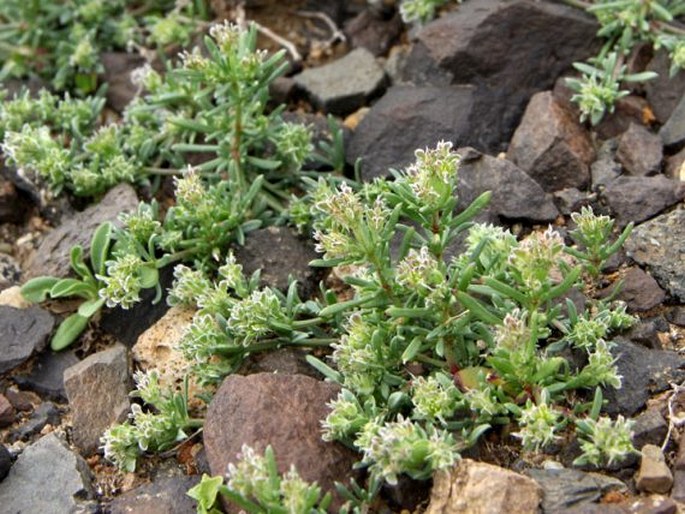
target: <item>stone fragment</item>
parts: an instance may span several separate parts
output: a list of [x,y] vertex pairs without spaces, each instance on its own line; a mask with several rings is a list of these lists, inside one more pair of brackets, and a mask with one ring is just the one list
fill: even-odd
[[607,403],[602,411],[610,415],[622,414],[626,416],[632,416],[643,407],[651,395],[668,389],[671,382],[678,383],[685,378],[685,359],[675,352],[669,351],[651,350],[620,337],[616,337],[612,340],[616,343],[611,349],[612,355],[617,358],[616,363],[618,374],[622,376],[622,387],[618,389],[604,388],[604,397]]
[[685,141],[685,94],[684,94],[668,119],[668,121],[660,128],[659,135],[665,147],[668,147],[678,145]]
[[3,444],[0,444],[0,483],[7,476],[9,472],[12,465],[12,461],[11,454]]
[[637,223],[647,220],[661,212],[665,209],[676,204],[685,197],[685,183],[669,180],[663,175],[651,177],[633,177],[621,176],[608,184],[603,192],[604,197],[608,203],[619,226],[625,226],[631,221]]
[[642,457],[640,467],[636,477],[636,486],[638,490],[650,493],[660,493],[665,494],[669,492],[673,484],[673,476],[665,461],[661,448],[655,445],[648,444],[641,449]]
[[492,197],[487,209],[489,214],[508,220],[524,220],[536,222],[546,222],[554,220],[559,214],[550,195],[544,192],[540,186],[522,170],[508,160],[495,158],[478,152],[470,148],[459,148],[458,153],[462,155],[457,190],[459,201],[458,208],[464,209],[483,192],[492,191]]
[[584,130],[573,113],[556,101],[551,91],[534,94],[528,105],[522,119],[511,140],[506,157],[535,179],[545,191],[552,192],[572,187],[583,188],[589,183],[590,176],[589,167],[594,159],[595,155],[588,132]]
[[674,77],[670,77],[670,68],[671,62],[667,51],[663,48],[656,52],[654,56],[648,65],[647,70],[656,72],[658,77],[645,83],[644,87],[646,94],[646,98],[657,121],[661,124],[665,124],[678,104],[681,98],[685,93],[685,72],[681,69]]
[[650,408],[636,417],[634,421],[632,442],[636,448],[641,448],[647,444],[658,445],[662,444],[668,432],[668,424],[657,408]]
[[126,107],[135,96],[140,88],[132,82],[131,77],[132,72],[145,64],[146,60],[137,53],[115,52],[103,52],[100,57],[104,69],[103,82],[108,85],[106,95],[108,105],[121,114]]
[[18,286],[12,286],[6,289],[5,289],[0,292],[0,306],[6,306],[13,307],[19,309],[23,309],[31,306],[32,304],[24,299],[23,295],[21,293],[21,288]]
[[27,198],[22,198],[15,185],[4,177],[0,175],[0,223],[22,223],[27,215],[30,204]]
[[336,397],[339,390],[339,386],[298,375],[260,373],[244,377],[233,375],[226,378],[209,405],[204,427],[204,443],[212,475],[225,474],[229,462],[235,462],[242,446],[246,443],[260,453],[269,445],[273,447],[280,472],[286,472],[293,464],[304,480],[317,482],[323,490],[333,490],[333,481],[347,483],[352,475],[352,464],[358,459],[358,455],[339,443],[322,441],[320,421],[325,418],[329,409],[326,404]]
[[606,114],[600,123],[592,129],[600,138],[604,140],[619,136],[627,130],[631,124],[635,124],[644,125],[653,120],[650,116],[649,104],[643,97],[633,94],[618,99],[614,105],[614,112]]
[[6,306],[0,306],[0,374],[10,370],[27,360],[33,353],[42,351],[47,345],[48,337],[51,333],[54,325],[54,320],[51,314],[38,307],[32,307],[25,309],[18,309]]
[[627,489],[624,483],[615,478],[596,473],[588,473],[573,469],[562,468],[558,469],[529,469],[524,473],[536,481],[543,490],[542,511],[547,514],[566,512],[572,508],[587,507],[597,502],[607,493],[613,491],[625,492]]
[[631,258],[640,264],[646,266],[659,285],[680,301],[685,303],[685,208],[679,208],[669,213],[660,216],[636,227],[626,242],[625,248]]
[[13,423],[15,418],[15,409],[7,397],[0,393],[0,428],[7,426]]
[[128,363],[127,350],[123,345],[118,344],[111,348],[91,355],[64,371],[64,384],[72,417],[72,440],[86,455],[95,452],[100,445],[100,439],[103,434],[113,423],[122,422],[126,417],[130,408],[129,393],[131,388]]
[[575,188],[568,188],[555,192],[553,195],[555,204],[562,215],[569,215],[574,212],[578,212],[584,206],[588,205],[589,199],[587,194]]
[[14,382],[19,386],[23,388],[32,390],[44,395],[53,400],[62,401],[66,400],[63,375],[65,370],[79,362],[79,360],[74,351],[69,351],[55,352],[49,351],[41,354],[34,363],[31,371],[27,374],[18,375],[13,377]]
[[361,157],[361,176],[364,181],[370,181],[377,177],[385,177],[390,175],[389,168],[402,169],[415,161],[414,153],[417,148],[434,147],[441,140],[452,141],[454,148],[474,142],[474,135],[468,120],[472,106],[472,87],[418,87],[402,85],[389,88],[385,95],[373,106],[357,127],[346,149],[347,162],[352,164]]
[[261,270],[261,284],[275,288],[285,292],[289,285],[289,276],[298,281],[298,290],[302,299],[307,298],[314,292],[318,290],[318,283],[322,276],[320,268],[309,267],[309,262],[321,256],[315,251],[312,241],[299,236],[289,227],[280,226],[278,227],[269,227],[252,232],[243,246],[235,247],[234,252],[236,259],[243,267],[244,274],[249,277],[257,270]]
[[13,387],[9,387],[5,392],[5,395],[15,409],[21,412],[27,412],[33,410],[35,405],[39,405],[41,401],[39,396],[34,393],[25,391],[20,391]]
[[[641,312],[649,310],[660,304],[666,299],[666,295],[655,279],[638,267],[632,267],[622,276],[622,284],[616,298],[626,302],[629,311],[634,312]],[[602,297],[610,295],[615,292],[616,282],[605,290],[599,292]]]
[[67,513],[76,511],[79,507],[80,500],[93,497],[90,473],[86,462],[79,456],[68,449],[63,441],[52,432],[25,449],[11,468],[8,475],[0,484],[0,496],[3,512],[12,513]]
[[57,426],[60,421],[60,412],[56,405],[49,401],[45,401],[39,405],[25,422],[10,433],[9,437],[10,441],[25,440],[34,435],[41,432],[47,425]]
[[390,50],[401,34],[402,28],[402,22],[399,13],[391,13],[387,16],[381,11],[369,8],[366,8],[353,18],[347,21],[344,26],[344,31],[350,45],[354,48],[363,47],[375,56],[380,56],[385,54]]
[[591,173],[591,177],[593,188],[607,184],[621,175],[621,166],[611,158],[601,158],[594,162],[590,167]]
[[107,511],[110,514],[184,514],[196,511],[196,502],[185,493],[200,481],[198,476],[184,476],[182,477],[166,477],[159,479],[154,479],[152,483],[141,486],[128,491],[114,498]]
[[489,464],[468,459],[463,459],[450,471],[437,472],[434,476],[434,483],[430,503],[425,514],[485,514],[501,512],[514,512],[522,514],[535,514],[539,512],[538,507],[542,499],[542,490],[534,480],[509,470]]
[[671,491],[671,498],[678,502],[682,503],[685,502],[685,470],[676,468],[673,473],[673,485]]
[[685,306],[681,305],[682,306],[675,306],[669,310],[666,314],[666,318],[669,322],[679,326],[680,327],[685,327]]
[[580,11],[558,3],[496,0],[480,0],[461,5],[459,9],[425,25],[418,33],[404,72],[405,79],[418,84],[445,84],[445,77],[454,84],[477,84],[476,102],[472,109],[471,127],[475,141],[468,143],[489,154],[499,152],[510,139],[531,96],[535,93],[552,87],[556,79],[576,61],[583,61],[597,50],[596,32],[598,28],[593,19]]
[[110,221],[120,226],[118,219],[120,213],[134,211],[139,203],[134,189],[129,184],[119,184],[113,188],[97,203],[65,220],[61,225],[47,234],[33,256],[29,259],[26,270],[27,278],[31,278],[44,275],[58,277],[66,277],[71,273],[70,260],[71,248],[78,243],[83,247],[85,254],[89,254],[91,238],[93,233],[102,222]]
[[357,48],[342,58],[328,64],[314,68],[306,69],[293,77],[298,87],[305,91],[314,105],[325,112],[340,115],[348,114],[363,106],[367,101],[380,93],[384,85],[385,77],[382,67],[377,63],[373,54],[364,48]]
[[672,180],[678,180],[685,183],[685,148],[684,148],[675,155],[666,158],[665,175]]
[[617,159],[623,166],[628,175],[637,176],[645,176],[653,174],[659,171],[663,155],[662,144],[660,138],[641,125],[631,123],[627,131],[620,136],[616,156]]

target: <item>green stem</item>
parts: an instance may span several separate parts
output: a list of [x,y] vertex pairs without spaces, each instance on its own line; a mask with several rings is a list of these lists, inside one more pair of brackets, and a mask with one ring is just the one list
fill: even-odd
[[309,319],[293,321],[291,325],[293,329],[299,329],[320,324],[324,321],[322,317],[317,317]]
[[447,362],[437,359],[428,356],[423,354],[417,354],[414,359],[419,362],[432,365],[447,370],[448,366]]
[[184,173],[182,170],[153,167],[146,167],[142,169],[147,173],[153,175],[174,176],[180,176]]

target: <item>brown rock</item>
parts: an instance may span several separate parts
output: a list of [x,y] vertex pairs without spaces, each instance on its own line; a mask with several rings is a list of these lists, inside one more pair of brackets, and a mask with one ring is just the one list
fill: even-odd
[[594,129],[600,139],[605,140],[616,137],[627,131],[632,123],[643,125],[650,121],[654,121],[647,101],[643,98],[637,95],[629,95],[616,101],[614,108],[614,112],[605,116],[599,124]]
[[106,429],[115,423],[123,421],[126,417],[130,406],[129,396],[130,386],[127,351],[123,345],[118,344],[111,348],[94,354],[64,371],[64,385],[72,414],[73,428],[73,442],[86,454],[95,452],[100,444],[100,439]]
[[661,139],[643,126],[633,123],[631,123],[627,131],[620,136],[616,156],[617,160],[623,165],[627,174],[635,176],[645,176],[658,172],[660,167],[663,156],[663,152]]
[[603,192],[603,196],[609,205],[613,215],[616,219],[618,226],[623,227],[630,222],[640,223],[653,217],[665,209],[678,203],[685,197],[685,183],[670,180],[662,175],[651,177],[634,177],[622,176],[609,183]]
[[8,426],[8,425],[12,424],[15,418],[15,410],[9,399],[0,393],[0,427]]
[[674,155],[667,158],[666,163],[665,175],[669,178],[675,180],[679,180],[685,182],[685,147],[681,151]]
[[678,469],[677,464],[674,473],[674,480],[673,485],[670,497],[679,502],[685,502],[685,469]]
[[204,441],[208,462],[213,475],[225,475],[229,462],[235,462],[242,446],[246,443],[260,453],[269,445],[273,447],[280,472],[286,472],[293,464],[304,480],[316,481],[324,491],[333,490],[334,481],[345,483],[353,476],[352,465],[358,458],[357,454],[338,443],[324,442],[321,437],[321,422],[329,411],[327,403],[336,397],[340,389],[337,385],[319,381],[300,375],[292,375],[260,373],[244,377],[236,375],[230,376],[223,382],[209,406],[204,427]]
[[673,485],[673,476],[665,461],[663,453],[659,447],[654,445],[649,444],[642,447],[642,458],[639,471],[636,476],[636,486],[639,491],[658,493],[668,493]]
[[589,135],[582,127],[572,113],[555,100],[552,92],[548,91],[534,95],[528,105],[521,122],[513,135],[506,157],[515,163],[539,183],[545,191],[551,192],[571,187],[582,188],[588,184],[590,176],[589,167],[595,156]]
[[373,55],[378,56],[386,54],[399,37],[402,30],[402,22],[399,13],[396,13],[392,16],[385,19],[379,11],[367,8],[346,23],[345,22],[344,31],[350,43],[353,48],[363,47],[370,51]]
[[167,477],[156,479],[150,484],[138,487],[117,496],[109,506],[108,513],[113,514],[185,514],[195,511],[196,502],[187,496],[186,492],[199,482],[199,476],[185,476],[183,477]]
[[23,412],[27,412],[32,410],[41,403],[40,397],[35,393],[28,391],[20,391],[13,387],[9,387],[5,392],[7,398],[16,410]]
[[645,82],[646,97],[658,122],[662,124],[666,122],[669,118],[680,100],[681,96],[685,93],[685,72],[681,69],[674,77],[670,77],[670,60],[668,53],[665,49],[661,49],[654,56],[649,64],[647,70],[658,72],[658,78]]
[[[666,294],[653,277],[638,267],[631,267],[623,277],[622,285],[618,293],[617,298],[626,302],[629,310],[633,312],[639,312],[646,311],[662,303],[666,299]],[[613,285],[602,292],[602,296],[610,294],[614,292],[616,284]]]
[[425,514],[493,514],[507,512],[522,514],[537,514],[542,497],[542,489],[534,480],[509,470],[485,463],[464,459],[457,464],[450,472],[437,472],[434,476],[434,483],[430,503]]
[[26,198],[21,198],[14,184],[0,175],[0,223],[21,223],[24,219],[28,212],[29,204]]

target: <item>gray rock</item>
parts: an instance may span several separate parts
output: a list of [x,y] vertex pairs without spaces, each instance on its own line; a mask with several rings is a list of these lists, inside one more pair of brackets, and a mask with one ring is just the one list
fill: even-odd
[[680,327],[685,327],[685,306],[681,305],[680,306],[676,306],[669,310],[666,315],[666,318],[669,322],[679,326]]
[[9,475],[0,484],[0,502],[3,512],[27,514],[34,513],[56,514],[73,512],[79,508],[80,500],[93,497],[90,473],[84,460],[67,448],[57,435],[52,433],[43,437],[23,451],[10,470]]
[[131,388],[128,363],[127,350],[123,345],[118,344],[111,348],[98,352],[69,368],[64,373],[64,384],[72,416],[73,431],[72,436],[73,441],[86,455],[95,452],[99,446],[101,436],[109,426],[125,419],[130,408],[129,392]]
[[365,104],[368,100],[382,92],[385,76],[383,69],[376,61],[374,55],[364,48],[357,48],[342,58],[328,64],[314,68],[307,69],[293,77],[298,87],[305,91],[314,105],[325,112],[341,115],[349,114]]
[[108,105],[121,114],[134,97],[138,90],[138,86],[134,85],[131,79],[131,72],[146,63],[145,59],[136,53],[116,52],[103,52],[100,57],[104,70],[104,75],[101,79],[108,85],[106,96]]
[[283,291],[287,290],[289,283],[289,276],[298,281],[298,290],[302,298],[306,298],[318,288],[318,281],[322,278],[321,269],[309,267],[309,262],[320,257],[314,248],[312,241],[299,236],[289,227],[281,226],[277,227],[269,227],[252,232],[246,240],[245,245],[233,249],[237,261],[242,264],[244,273],[249,277],[257,270],[261,270],[261,283]]
[[0,374],[10,370],[27,360],[33,353],[42,351],[47,345],[48,337],[51,333],[54,325],[54,318],[46,311],[36,306],[25,309],[19,309],[7,306],[0,306]]
[[673,484],[673,476],[667,464],[666,464],[664,455],[659,446],[648,444],[641,449],[642,457],[640,467],[636,476],[636,490],[651,493],[660,493],[665,494],[669,492]]
[[298,375],[261,373],[245,377],[233,375],[226,378],[209,405],[205,422],[203,437],[208,460],[213,475],[225,474],[229,462],[235,462],[243,444],[248,444],[261,453],[269,443],[273,448],[280,472],[286,472],[292,463],[306,481],[317,481],[323,490],[332,490],[334,480],[347,484],[352,474],[352,465],[358,458],[358,454],[338,443],[326,442],[321,439],[320,424],[328,412],[327,402],[335,398],[339,390],[338,386]]
[[633,232],[626,242],[625,247],[629,256],[642,265],[647,266],[650,273],[657,281],[661,287],[668,291],[673,297],[678,298],[681,302],[685,302],[685,209],[681,208],[660,216],[635,228]]
[[0,483],[7,476],[9,472],[12,465],[12,459],[10,453],[4,445],[0,444]]
[[79,362],[79,360],[74,351],[69,351],[55,352],[50,351],[42,353],[35,362],[29,374],[18,375],[13,377],[14,382],[22,388],[29,389],[46,396],[53,400],[62,401],[66,400],[63,376],[65,370]]
[[425,514],[461,514],[511,512],[522,514],[537,514],[542,497],[541,487],[532,479],[512,471],[490,464],[464,459],[448,472],[439,472],[434,474],[434,482],[429,505]]
[[673,473],[673,478],[674,482],[671,491],[671,498],[678,502],[682,503],[685,502],[685,470],[676,468]]
[[39,247],[27,264],[27,278],[31,278],[44,275],[59,277],[66,277],[71,273],[70,260],[71,248],[77,244],[81,245],[87,255],[93,233],[100,224],[106,221],[112,221],[119,225],[118,216],[123,212],[132,211],[137,208],[138,200],[134,189],[129,184],[121,184],[111,189],[99,202],[67,219],[58,227],[46,235]]
[[640,223],[658,214],[667,208],[676,204],[685,197],[685,183],[669,180],[663,175],[651,177],[630,177],[622,176],[608,184],[603,192],[604,197],[609,205],[619,226],[624,226],[631,222]]
[[364,181],[370,181],[377,177],[388,177],[390,168],[402,169],[414,161],[414,153],[417,148],[434,147],[441,140],[452,141],[455,147],[470,144],[473,135],[468,120],[472,104],[472,87],[430,87],[392,86],[386,93],[370,110],[357,127],[347,147],[346,156],[348,162],[352,164],[361,157],[361,176]]
[[647,444],[658,445],[662,444],[668,432],[668,424],[657,408],[651,408],[642,413],[634,419],[635,423],[633,427],[633,435],[632,439],[633,443],[636,448],[641,448]]
[[402,22],[398,12],[386,17],[383,13],[375,9],[367,8],[362,11],[356,16],[345,23],[344,30],[349,43],[354,48],[363,47],[376,56],[385,55],[400,36],[402,29]]
[[644,88],[646,93],[646,97],[653,113],[660,124],[664,124],[669,118],[678,104],[685,91],[685,72],[681,69],[674,77],[670,77],[670,60],[668,53],[665,49],[660,49],[654,56],[648,65],[647,70],[658,72],[658,77],[645,83]]
[[683,95],[667,121],[660,129],[659,134],[663,143],[666,147],[678,145],[685,141],[685,95]]
[[486,191],[492,191],[492,199],[487,209],[489,214],[508,220],[525,220],[537,222],[553,221],[559,214],[550,195],[544,192],[536,182],[522,170],[506,159],[500,159],[479,153],[471,148],[461,148],[457,151],[462,155],[462,160],[459,170],[459,178],[457,190],[460,208],[465,208],[482,193]]
[[[638,267],[631,267],[622,278],[622,284],[616,298],[625,301],[630,312],[641,312],[649,310],[660,304],[666,299],[666,295],[655,279]],[[614,293],[617,284],[615,283],[599,294],[603,297]]]
[[665,175],[669,178],[674,180],[678,180],[685,181],[685,148],[684,148],[673,156],[667,157],[666,162],[665,171]]
[[590,166],[591,178],[593,187],[596,188],[599,186],[605,185],[612,181],[621,175],[622,169],[620,165],[611,158],[604,157],[597,160]]
[[545,191],[552,192],[572,187],[583,188],[589,183],[590,176],[589,167],[595,156],[589,134],[579,123],[574,113],[555,100],[551,91],[534,94],[528,105],[522,119],[511,140],[507,154],[507,158],[516,164],[538,182]]
[[14,422],[15,418],[15,408],[7,398],[2,394],[0,394],[0,428],[10,425]]
[[57,426],[60,422],[60,412],[56,405],[49,401],[45,401],[40,404],[30,416],[28,420],[18,427],[10,432],[9,439],[12,441],[21,440],[25,440],[38,433],[47,425]]
[[635,344],[625,339],[618,337],[614,339],[615,345],[611,350],[612,355],[617,358],[616,363],[618,374],[622,376],[622,385],[621,389],[605,388],[604,397],[608,402],[604,408],[604,412],[610,415],[622,414],[626,416],[632,416],[643,407],[652,394],[664,391],[670,387],[669,382],[679,382],[685,378],[685,359],[675,352],[669,351],[651,350]]
[[576,61],[583,61],[597,49],[595,34],[598,28],[593,19],[580,11],[558,3],[544,2],[493,0],[480,0],[461,5],[459,9],[428,24],[417,33],[417,40],[405,65],[404,78],[418,84],[444,85],[446,80],[454,84],[475,84],[478,88],[471,114],[471,128],[475,135],[472,145],[489,153],[499,152],[510,139],[530,98],[534,93],[551,88],[557,78]]
[[644,176],[653,174],[659,171],[663,155],[661,139],[657,135],[653,134],[642,125],[631,123],[627,131],[620,136],[616,155],[617,159],[623,166],[629,175],[638,176]]
[[196,511],[196,502],[185,493],[200,481],[199,476],[185,476],[183,477],[167,477],[159,479],[154,479],[152,483],[130,490],[116,497],[108,507],[108,513],[113,514],[184,514]]
[[580,211],[581,207],[588,205],[590,200],[587,194],[575,188],[568,188],[555,192],[553,195],[555,204],[562,215],[569,215],[574,212]]
[[541,487],[543,491],[542,512],[546,514],[567,513],[569,509],[588,506],[597,502],[607,493],[611,491],[626,491],[627,489],[624,483],[617,479],[596,473],[588,473],[573,469],[563,468],[559,469],[530,469],[524,473],[535,480]]

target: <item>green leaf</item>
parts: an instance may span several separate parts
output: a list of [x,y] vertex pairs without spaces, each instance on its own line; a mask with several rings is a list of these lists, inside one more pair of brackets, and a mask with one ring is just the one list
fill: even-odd
[[94,278],[90,270],[84,261],[83,254],[83,250],[82,246],[78,244],[71,248],[70,257],[70,263],[72,268],[81,278],[86,279],[94,279]]
[[279,168],[283,164],[279,161],[269,159],[265,159],[252,156],[247,156],[247,162],[258,168],[265,170],[274,170]]
[[413,359],[417,355],[421,348],[422,343],[422,339],[416,336],[405,350],[402,355],[402,363],[405,364]]
[[78,296],[87,299],[92,299],[97,297],[97,289],[83,281],[71,278],[65,278],[67,279],[62,279],[55,283],[50,292],[50,296],[53,298],[59,298],[73,296]]
[[321,373],[327,378],[337,383],[342,383],[343,379],[342,375],[327,365],[319,359],[311,355],[308,355],[304,357],[308,363]]
[[51,341],[51,349],[55,351],[59,351],[71,345],[81,334],[87,326],[89,318],[83,316],[78,313],[74,313],[65,319],[58,328]]
[[456,295],[459,302],[472,313],[475,317],[488,324],[497,325],[501,324],[501,320],[497,316],[490,312],[484,304],[466,293],[461,291],[457,291]]
[[203,474],[201,482],[186,492],[187,495],[197,501],[197,514],[213,514],[221,512],[215,506],[220,489],[223,483],[223,477],[219,476],[211,477],[206,474]]
[[46,276],[42,276],[31,279],[22,286],[20,291],[23,297],[28,301],[33,303],[37,303],[45,301],[49,292],[56,283],[60,281],[60,278]]
[[89,318],[95,314],[101,309],[105,302],[105,299],[101,298],[95,298],[82,303],[78,309],[78,313],[82,316]]
[[154,265],[147,265],[140,268],[139,274],[141,281],[141,287],[145,289],[151,288],[158,284],[159,280],[159,273],[157,269]]
[[104,222],[96,230],[91,240],[90,257],[92,268],[97,274],[104,275],[105,271],[105,264],[108,254],[114,228],[113,224],[110,222]]

